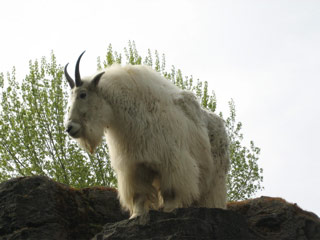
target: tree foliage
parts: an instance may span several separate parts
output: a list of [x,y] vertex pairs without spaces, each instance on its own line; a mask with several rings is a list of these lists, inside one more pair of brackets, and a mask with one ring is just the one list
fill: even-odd
[[236,121],[236,114],[235,105],[233,99],[229,103],[230,116],[226,120],[226,124],[227,130],[230,140],[230,150],[231,168],[228,177],[228,197],[230,201],[234,201],[242,199],[247,199],[254,195],[255,192],[262,189],[261,183],[263,180],[262,172],[263,174],[263,169],[258,166],[257,162],[259,158],[260,148],[256,147],[253,141],[250,141],[250,148],[242,145],[243,138],[243,134],[241,133],[242,123]]
[[[9,72],[5,80],[4,74],[0,74],[1,101],[0,106],[1,111],[0,118],[0,182],[16,176],[45,175],[65,184],[77,187],[83,187],[97,185],[116,186],[116,178],[110,164],[107,146],[105,141],[94,156],[88,154],[80,149],[76,144],[64,131],[64,117],[67,106],[68,92],[69,88],[64,80],[62,66],[57,64],[53,52],[49,62],[44,58],[39,61],[29,62],[29,74],[19,82],[15,77],[15,67],[10,74]],[[248,149],[243,143],[243,135],[241,131],[242,123],[236,121],[235,103],[231,100],[229,104],[230,108],[230,116],[226,119],[226,125],[230,140],[230,153],[232,165],[228,179],[228,194],[229,200],[234,201],[251,197],[261,188],[262,176],[262,170],[257,163],[260,149],[256,147],[252,140]],[[134,42],[129,42],[128,47],[124,48],[125,63],[121,54],[113,50],[110,44],[102,61],[100,57],[97,58],[97,68],[102,69],[114,64],[142,64],[149,65],[179,87],[194,92],[197,96],[203,107],[213,112],[216,111],[217,102],[214,92],[208,93],[208,83],[199,80],[194,81],[193,76],[184,76],[181,70],[172,66],[167,72],[165,56],[155,51],[153,55],[150,49],[144,58],[139,54]]]
[[55,56],[52,52],[50,62],[43,57],[40,62],[36,61],[29,63],[29,73],[22,81],[18,81],[15,77],[15,68],[12,73],[7,75],[7,83],[4,87],[4,77],[1,73],[0,80],[2,89],[1,96],[0,133],[0,181],[16,176],[46,175],[58,181],[72,186],[83,187],[91,185],[102,185],[114,184],[114,175],[110,168],[108,160],[108,153],[105,148],[100,148],[95,156],[91,156],[83,151],[65,134],[64,127],[64,114],[67,107],[68,87],[63,77],[62,67],[57,65]]

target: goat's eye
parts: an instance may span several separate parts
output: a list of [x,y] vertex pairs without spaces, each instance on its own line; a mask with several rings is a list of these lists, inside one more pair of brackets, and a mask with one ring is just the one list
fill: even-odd
[[86,98],[87,94],[85,93],[80,93],[80,98],[82,99]]

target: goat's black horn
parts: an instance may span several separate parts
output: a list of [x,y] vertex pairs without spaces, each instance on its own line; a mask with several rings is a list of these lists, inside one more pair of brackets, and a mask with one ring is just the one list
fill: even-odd
[[98,74],[93,78],[92,82],[93,82],[95,86],[97,86],[102,76],[105,72],[102,72]]
[[76,64],[75,75],[75,83],[77,87],[81,86],[83,83],[81,79],[80,74],[79,67],[81,58],[85,52],[86,51],[82,52],[78,59]]
[[67,67],[69,63],[67,64],[66,65],[64,69],[64,73],[67,80],[71,88],[72,89],[73,89],[75,85],[74,81],[70,76],[67,71]]

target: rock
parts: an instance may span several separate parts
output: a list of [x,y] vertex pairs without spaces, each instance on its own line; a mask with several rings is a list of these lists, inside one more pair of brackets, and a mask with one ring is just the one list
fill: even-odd
[[128,215],[121,213],[116,191],[108,188],[95,188],[75,189],[53,181],[48,178],[38,176],[36,177],[28,177],[16,178],[0,184],[0,240],[7,240],[11,239],[58,240],[70,239],[85,240],[92,238],[98,232],[102,230],[103,225],[109,222],[114,222],[129,218]]
[[239,202],[231,203],[228,205],[228,209],[241,214],[247,218],[248,225],[251,231],[254,232],[258,239],[272,240],[275,239],[297,239],[320,240],[320,220],[317,215],[303,210],[295,204],[291,204],[280,198],[263,197],[255,199]]
[[77,240],[92,239],[96,240],[117,239],[139,239],[143,240],[150,239],[160,240],[175,239],[253,239],[262,240],[277,239],[320,240],[320,220],[315,214],[304,211],[294,204],[287,203],[284,199],[265,197],[239,202],[229,203],[227,210],[217,209],[193,208],[177,209],[170,213],[151,211],[146,215],[130,220],[128,215],[120,210],[117,194],[114,189],[98,187],[79,189],[75,189],[51,180],[48,177],[30,177],[16,178],[0,184],[0,240]]
[[174,239],[197,239],[201,240],[212,239],[240,239],[247,240],[254,239],[254,235],[250,232],[246,223],[246,218],[238,213],[226,210],[219,209],[197,208],[184,208],[180,209],[177,209],[170,213],[159,212],[155,211],[150,211],[148,215],[142,216],[134,219],[124,220],[120,222],[106,224],[103,231],[95,236],[92,240],[98,240],[115,239],[119,240],[126,239],[135,239],[140,240],[153,239],[157,240]]
[[171,213],[165,213],[152,211],[147,215],[131,220],[124,220],[120,222],[106,224],[103,231],[95,236],[92,240],[123,239],[155,239],[159,240],[172,239],[228,239],[287,240],[295,239],[304,240],[320,240],[320,220],[315,214],[304,211],[294,204],[290,204],[280,198],[263,197],[240,202],[228,203],[228,210],[199,208],[177,209]]

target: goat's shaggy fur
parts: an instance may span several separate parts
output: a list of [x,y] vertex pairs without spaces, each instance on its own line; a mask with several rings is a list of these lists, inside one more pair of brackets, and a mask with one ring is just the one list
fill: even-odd
[[[226,175],[229,167],[228,140],[223,120],[216,115],[201,108],[195,96],[190,92],[181,90],[149,67],[145,66],[124,66],[114,65],[106,69],[99,82],[92,83],[92,77],[82,79],[83,85],[72,89],[71,104],[68,118],[69,134],[77,140],[88,151],[93,152],[105,134],[110,153],[112,166],[116,173],[118,182],[119,197],[121,205],[131,213],[131,218],[144,214],[150,209],[157,209],[161,208],[165,211],[170,211],[176,208],[192,206],[226,208]],[[85,92],[86,98],[82,99]]]

